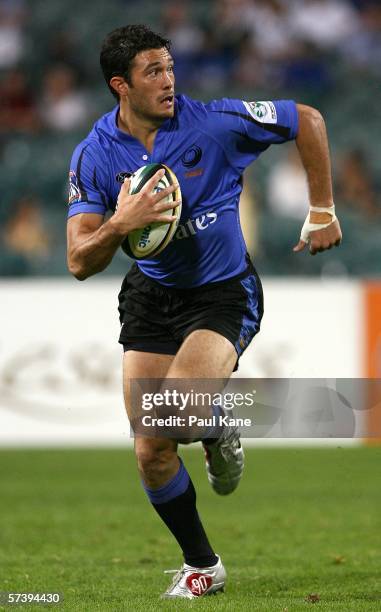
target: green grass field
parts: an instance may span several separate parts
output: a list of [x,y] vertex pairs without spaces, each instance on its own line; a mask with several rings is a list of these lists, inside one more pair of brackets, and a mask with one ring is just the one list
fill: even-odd
[[[162,570],[180,567],[181,559],[178,548],[148,503],[137,476],[133,454],[130,450],[0,451],[1,500],[0,505],[0,591],[62,592],[65,602],[52,608],[80,611],[199,610],[259,611],[339,610],[348,611],[381,610],[381,448],[279,449],[248,449],[245,477],[238,490],[228,498],[219,498],[210,489],[205,476],[202,451],[197,449],[185,449],[182,454],[198,491],[198,506],[211,541],[228,569],[228,581],[225,594],[193,601],[162,601],[158,598],[171,580]],[[24,605],[21,609],[39,609],[37,605]]]

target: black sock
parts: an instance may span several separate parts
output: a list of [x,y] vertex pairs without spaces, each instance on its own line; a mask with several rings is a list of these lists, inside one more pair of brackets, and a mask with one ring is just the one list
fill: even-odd
[[196,507],[196,493],[192,482],[182,462],[178,472],[166,485],[155,490],[144,487],[154,508],[177,540],[183,552],[185,561],[189,565],[200,568],[214,565],[218,560],[211,547],[199,517]]

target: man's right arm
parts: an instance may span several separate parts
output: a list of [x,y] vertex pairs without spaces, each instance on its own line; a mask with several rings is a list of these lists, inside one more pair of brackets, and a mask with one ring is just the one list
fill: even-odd
[[103,223],[103,216],[96,214],[82,213],[69,218],[67,226],[67,262],[69,271],[79,280],[84,280],[90,276],[104,270],[110,263],[117,249],[123,241],[125,236],[118,234],[114,229],[110,218],[106,223]]
[[[69,218],[67,228],[67,260],[69,271],[79,280],[84,280],[90,276],[102,271],[109,265],[116,251],[129,233],[150,223],[159,221],[169,223],[177,218],[173,215],[163,215],[163,211],[168,211],[168,203],[160,203],[162,199],[166,197],[178,188],[177,184],[171,186],[156,193],[152,191],[163,175],[165,170],[159,170],[146,184],[140,192],[134,195],[129,194],[130,179],[125,180],[119,194],[116,212],[105,224],[102,215],[91,213],[80,213]],[[175,202],[170,205],[171,209],[181,203]]]

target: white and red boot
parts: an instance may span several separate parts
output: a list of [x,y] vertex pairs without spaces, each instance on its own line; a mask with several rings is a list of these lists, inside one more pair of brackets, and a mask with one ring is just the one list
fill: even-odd
[[162,598],[184,598],[191,599],[223,592],[225,584],[226,574],[225,568],[222,564],[220,557],[218,557],[218,562],[213,566],[202,568],[193,567],[184,563],[180,570],[168,570],[166,573],[176,572],[171,585],[162,596]]

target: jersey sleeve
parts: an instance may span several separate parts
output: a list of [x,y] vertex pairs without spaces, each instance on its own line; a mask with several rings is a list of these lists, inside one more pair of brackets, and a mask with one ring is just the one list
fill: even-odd
[[73,154],[70,165],[69,177],[68,214],[69,218],[80,213],[96,213],[104,216],[107,209],[107,183],[103,168],[104,164],[95,146],[90,143],[84,142],[77,146]]
[[213,126],[213,130],[218,137],[232,166],[242,171],[265,150],[272,144],[280,144],[296,138],[298,130],[298,113],[295,102],[291,100],[259,101],[247,101],[225,98],[220,100],[216,100],[207,105],[208,116]]

